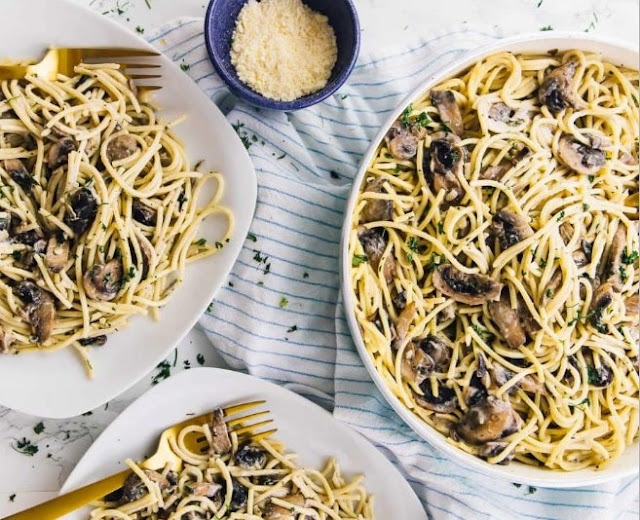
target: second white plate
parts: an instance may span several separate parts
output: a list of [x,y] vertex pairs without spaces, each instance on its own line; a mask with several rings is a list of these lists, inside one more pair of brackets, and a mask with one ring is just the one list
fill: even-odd
[[[288,449],[300,454],[299,463],[305,466],[321,467],[331,455],[337,459],[345,475],[365,474],[364,487],[375,496],[374,503],[375,519],[426,520],[427,516],[415,494],[396,468],[363,437],[337,421],[326,411],[309,401],[276,385],[244,374],[214,368],[200,368],[182,372],[149,391],[126,409],[100,436],[82,458],[63,486],[63,493],[122,470],[125,458],[140,459],[154,450],[160,433],[168,426],[186,419],[188,414],[199,414],[231,404],[259,399],[264,399],[278,430],[276,437],[284,442]],[[71,520],[84,520],[88,517],[86,508],[67,516]]]

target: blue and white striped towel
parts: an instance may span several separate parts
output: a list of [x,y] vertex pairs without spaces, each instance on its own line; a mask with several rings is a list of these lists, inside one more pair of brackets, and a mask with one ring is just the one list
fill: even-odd
[[399,467],[421,499],[431,519],[446,519],[634,519],[638,518],[638,479],[633,478],[592,489],[548,490],[520,487],[492,479],[453,462],[419,439],[399,420],[373,385],[351,341],[339,292],[339,241],[345,203],[358,163],[381,123],[406,94],[430,72],[470,49],[497,38],[493,35],[467,29],[439,34],[410,48],[373,56],[362,56],[348,83],[334,96],[315,107],[291,114],[259,110],[234,101],[213,71],[203,46],[202,19],[182,19],[157,31],[150,41],[177,62],[189,64],[188,73],[213,100],[228,110],[228,118],[246,142],[258,175],[258,205],[249,237],[226,286],[200,324],[231,366],[282,384],[333,409],[336,417],[365,435]]

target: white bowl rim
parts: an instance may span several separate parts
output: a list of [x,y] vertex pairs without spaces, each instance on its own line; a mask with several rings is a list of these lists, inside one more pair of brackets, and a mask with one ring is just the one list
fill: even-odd
[[[545,488],[570,488],[590,486],[624,478],[638,473],[638,441],[625,449],[625,455],[632,455],[631,450],[636,451],[632,458],[637,462],[622,468],[608,468],[600,471],[592,470],[581,470],[574,472],[563,472],[526,465],[515,461],[508,465],[492,465],[449,444],[443,435],[410,412],[388,388],[378,373],[366,348],[356,319],[348,256],[351,218],[363,178],[372,158],[388,129],[407,106],[429,88],[463,70],[479,60],[497,52],[509,50],[513,47],[524,47],[549,42],[548,49],[568,50],[576,48],[599,53],[605,55],[617,52],[635,55],[634,63],[625,63],[624,66],[637,68],[640,60],[638,49],[626,42],[584,33],[565,31],[553,31],[518,35],[500,39],[476,50],[467,52],[442,70],[427,77],[420,85],[407,95],[385,121],[363,156],[352,186],[345,210],[345,218],[342,229],[340,262],[341,286],[347,320],[354,343],[365,366],[376,386],[388,403],[405,423],[420,437],[461,465],[498,479]],[[541,52],[517,48],[514,52],[523,53]]]

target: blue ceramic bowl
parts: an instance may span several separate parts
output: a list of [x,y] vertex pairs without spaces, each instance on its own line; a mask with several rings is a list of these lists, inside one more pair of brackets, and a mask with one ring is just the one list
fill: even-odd
[[322,101],[339,89],[349,76],[357,60],[360,44],[360,29],[356,10],[351,0],[302,0],[312,9],[327,16],[336,36],[338,51],[337,60],[327,84],[319,91],[292,101],[278,101],[264,97],[250,88],[240,80],[230,60],[231,41],[238,14],[247,0],[211,0],[205,17],[205,40],[209,56],[218,74],[236,96],[257,106],[270,109],[290,111],[301,109]]

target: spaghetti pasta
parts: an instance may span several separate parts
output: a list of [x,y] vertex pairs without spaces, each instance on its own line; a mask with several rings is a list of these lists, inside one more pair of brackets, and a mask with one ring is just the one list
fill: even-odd
[[[79,64],[74,77],[59,76],[54,82],[31,75],[22,80],[2,81],[0,89],[0,351],[13,354],[73,347],[79,351],[90,373],[89,346],[104,344],[107,335],[123,328],[133,314],[149,315],[157,320],[159,308],[165,305],[184,276],[187,263],[213,254],[228,241],[233,229],[233,214],[220,203],[225,183],[220,173],[201,173],[191,166],[183,145],[172,129],[181,119],[166,124],[156,118],[156,107],[122,73],[117,64]],[[212,244],[197,235],[201,222],[213,214],[227,221],[226,231]],[[213,193],[204,205],[198,200],[208,196]]]
[[[126,461],[133,473],[116,496],[112,495],[98,503],[90,515],[91,520],[191,519],[244,520],[295,520],[305,518],[321,520],[373,520],[373,497],[367,493],[362,484],[363,476],[357,476],[349,481],[344,477],[336,460],[330,458],[321,471],[299,466],[296,462],[297,454],[285,451],[283,443],[269,439],[239,444],[236,433],[220,432],[221,424],[206,424],[202,426],[190,426],[183,429],[170,445],[183,464],[179,472],[167,467],[154,471],[143,469],[131,460]],[[209,448],[203,453],[189,451],[186,440],[189,436],[206,438]]]
[[566,471],[607,466],[638,438],[638,342],[640,327],[638,311],[639,270],[638,257],[638,71],[616,66],[595,55],[573,50],[545,55],[517,55],[507,52],[489,56],[452,78],[445,80],[408,107],[388,132],[368,168],[352,218],[349,246],[355,312],[365,345],[382,379],[405,406],[462,450],[497,464],[512,460]]

